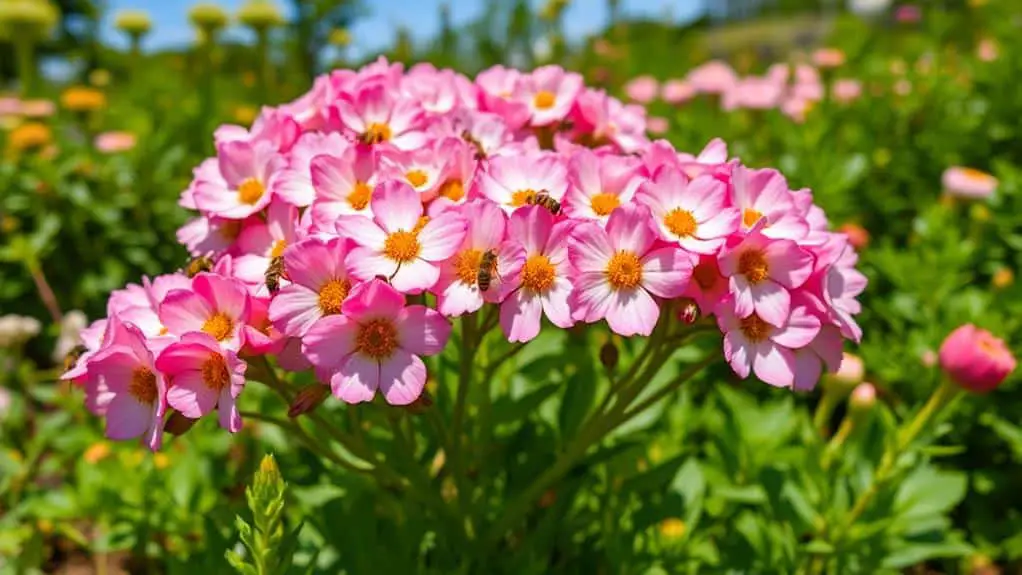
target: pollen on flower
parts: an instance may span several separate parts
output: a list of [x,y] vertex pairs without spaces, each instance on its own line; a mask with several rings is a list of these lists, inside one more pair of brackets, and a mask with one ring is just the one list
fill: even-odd
[[769,267],[765,255],[761,250],[755,249],[750,249],[743,252],[740,256],[738,266],[738,272],[746,277],[751,284],[757,284],[767,279],[769,275]]
[[618,196],[610,193],[601,193],[591,197],[591,206],[594,212],[600,216],[607,216],[620,205],[620,200]]
[[203,381],[208,388],[217,392],[221,391],[229,385],[230,381],[230,374],[225,360],[221,354],[213,353],[202,363],[201,370]]
[[455,256],[454,262],[454,266],[458,279],[463,283],[467,285],[475,285],[479,268],[482,260],[483,252],[479,250],[469,249],[461,252]]
[[538,293],[542,293],[548,290],[553,284],[555,277],[555,269],[547,256],[541,254],[537,254],[529,257],[522,267],[520,276],[522,286]]
[[454,202],[460,201],[465,196],[464,185],[460,179],[453,179],[445,182],[441,187],[439,191],[440,196],[445,197]]
[[749,227],[753,226],[763,217],[762,213],[754,209],[747,208],[743,210],[743,215],[742,219],[744,226]]
[[606,272],[607,279],[611,286],[616,290],[627,289],[631,289],[639,285],[642,279],[642,264],[637,255],[632,252],[626,251],[618,251],[611,258],[607,265]]
[[754,314],[746,318],[740,320],[740,329],[747,340],[754,343],[758,343],[767,339],[773,330],[772,326],[763,320],[758,315]]
[[391,260],[401,263],[409,262],[415,259],[419,254],[421,250],[421,246],[419,242],[415,231],[410,231],[400,230],[390,234],[386,239],[384,246],[384,254]]
[[129,393],[141,403],[150,405],[155,402],[158,394],[158,390],[156,382],[156,376],[153,371],[145,367],[139,367],[133,371],[131,380],[129,386]]
[[679,208],[675,208],[666,215],[664,221],[665,225],[671,233],[680,238],[690,237],[695,234],[697,227],[697,223],[693,215],[690,211]]
[[537,194],[536,190],[530,189],[524,189],[513,192],[510,204],[514,207],[520,207],[533,201]]
[[261,198],[265,192],[265,188],[262,182],[256,178],[248,178],[239,184],[238,191],[239,200],[243,203],[251,205],[256,204]]
[[429,179],[427,173],[422,170],[415,169],[410,171],[405,174],[407,181],[414,187],[418,188],[426,184]]
[[719,272],[711,265],[702,264],[696,266],[693,270],[693,278],[699,287],[704,290],[709,290],[715,286],[719,278]]
[[374,319],[360,325],[356,337],[356,349],[361,353],[377,360],[384,360],[391,356],[398,344],[397,330],[390,319]]
[[217,312],[204,322],[201,330],[215,338],[216,340],[221,341],[229,338],[234,328],[234,323],[232,319],[222,312]]
[[346,199],[353,209],[358,210],[362,210],[366,208],[370,201],[372,193],[372,187],[366,183],[361,181],[357,181],[353,190],[348,195]]
[[423,228],[429,223],[430,219],[428,216],[420,216],[415,226],[411,232],[417,235]]
[[282,256],[284,251],[287,246],[287,242],[284,240],[277,240],[274,244],[270,254],[270,258],[277,258]]
[[542,110],[550,109],[556,104],[556,95],[552,92],[545,90],[543,90],[536,93],[533,100],[533,104],[535,108]]
[[363,140],[365,143],[374,144],[384,142],[390,140],[392,133],[391,129],[387,123],[371,123],[367,128],[365,133],[363,135]]
[[323,285],[319,292],[318,305],[324,315],[331,315],[340,313],[342,305],[349,293],[351,285],[349,281],[341,279],[332,279]]

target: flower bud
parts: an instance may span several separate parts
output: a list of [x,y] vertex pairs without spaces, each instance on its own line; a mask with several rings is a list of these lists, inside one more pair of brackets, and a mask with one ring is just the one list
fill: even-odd
[[609,370],[614,370],[617,366],[619,359],[619,352],[613,341],[608,341],[600,348],[599,356],[601,364]]
[[265,30],[271,27],[281,25],[284,20],[279,8],[272,0],[251,0],[240,7],[237,13],[237,19],[242,24],[257,30]]
[[856,386],[852,392],[849,399],[849,410],[853,416],[861,415],[867,413],[876,404],[876,389],[874,385],[867,382],[863,382]]
[[140,36],[144,35],[150,31],[152,24],[148,13],[142,10],[123,10],[116,15],[115,20],[115,27],[132,36]]
[[193,26],[202,30],[208,35],[216,32],[224,27],[228,22],[228,17],[226,13],[220,6],[210,3],[204,3],[193,6],[188,15],[189,19]]
[[923,366],[927,368],[933,368],[937,363],[937,354],[932,350],[928,349],[923,351],[920,357],[920,361]]
[[966,324],[953,331],[945,340],[940,348],[939,357],[940,366],[952,381],[966,390],[977,393],[989,392],[996,388],[1016,368],[1016,360],[1003,341],[990,333],[971,324]]
[[836,373],[831,374],[824,378],[824,385],[828,388],[840,393],[838,397],[842,397],[850,391],[863,380],[865,370],[863,362],[859,357],[853,354],[846,352],[842,354],[842,361]]
[[318,407],[330,394],[330,387],[319,383],[313,383],[300,390],[291,404],[288,410],[288,417],[293,418],[312,411]]
[[678,315],[679,320],[686,325],[692,325],[699,319],[700,315],[698,306],[694,300],[686,299],[680,303]]
[[870,235],[868,231],[859,224],[848,222],[839,227],[838,231],[845,234],[848,238],[849,243],[857,250],[861,250],[868,246],[870,239]]

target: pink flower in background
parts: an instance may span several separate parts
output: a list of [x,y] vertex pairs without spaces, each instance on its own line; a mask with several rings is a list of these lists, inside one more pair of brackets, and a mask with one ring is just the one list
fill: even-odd
[[719,60],[712,60],[697,67],[689,72],[686,78],[688,82],[697,93],[714,94],[722,94],[732,89],[738,82],[738,76],[727,63]]
[[900,23],[907,24],[911,24],[918,23],[922,17],[922,11],[919,6],[911,4],[904,4],[895,8],[895,20]]
[[569,180],[571,184],[563,202],[565,213],[569,216],[582,219],[595,219],[605,223],[610,214],[619,206],[630,202],[642,179],[640,176],[641,162],[635,158],[615,156],[600,156],[587,149],[581,149],[573,155],[569,161]]
[[833,84],[831,88],[832,97],[839,102],[847,103],[859,98],[862,92],[862,85],[858,80],[850,79],[838,79]]
[[189,419],[196,419],[217,409],[220,427],[234,433],[241,429],[242,422],[235,400],[244,388],[247,365],[231,350],[224,350],[212,336],[200,332],[190,332],[183,335],[179,341],[171,344],[160,353],[154,366],[167,378],[167,404]]
[[649,224],[650,214],[648,207],[636,204],[629,204],[616,210],[611,214],[605,230],[595,224],[581,224],[573,232],[568,251],[571,263],[577,272],[573,282],[575,286],[575,319],[591,323],[605,318],[613,332],[625,336],[640,335],[649,336],[659,319],[659,307],[654,297],[675,298],[683,293],[691,276],[693,264],[692,257],[677,247],[659,247],[656,243],[656,234]]
[[276,176],[285,165],[285,159],[278,154],[273,144],[265,141],[252,142],[234,141],[220,144],[218,148],[219,171],[224,180],[198,180],[194,192],[194,200],[198,209],[209,214],[230,219],[243,219],[265,208],[271,202]]
[[174,290],[167,294],[157,311],[161,322],[173,335],[183,336],[190,332],[204,332],[226,348],[234,350],[240,349],[242,342],[242,326],[248,321],[249,311],[248,292],[244,284],[237,280],[210,273],[200,273],[192,279],[192,290]]
[[998,179],[987,173],[972,168],[956,166],[952,166],[944,171],[942,178],[942,183],[945,193],[953,196],[972,199],[987,199],[995,193],[999,184]]
[[661,99],[670,104],[675,105],[680,105],[692,99],[697,94],[695,89],[688,81],[677,79],[673,79],[665,82],[661,89]]
[[809,227],[803,217],[799,215],[795,205],[795,195],[790,192],[787,182],[778,171],[771,169],[753,170],[739,165],[732,172],[732,204],[742,212],[742,230],[750,232],[760,221],[766,219],[761,231],[766,237],[799,240],[807,235]]
[[792,309],[790,316],[786,315],[780,326],[772,325],[755,314],[742,318],[735,313],[730,302],[726,301],[719,306],[717,313],[719,327],[724,333],[724,355],[736,374],[745,379],[751,372],[764,382],[777,387],[794,387],[798,368],[795,350],[806,346],[819,334],[821,326],[819,320],[801,308]]
[[985,38],[980,40],[977,46],[976,53],[978,59],[984,62],[991,62],[997,60],[1000,54],[1000,49],[998,43],[993,38]]
[[901,79],[894,83],[894,93],[900,96],[905,96],[909,95],[912,91],[912,84],[909,80],[905,79]]
[[487,162],[480,176],[479,186],[483,195],[503,208],[506,212],[510,213],[534,200],[537,194],[543,193],[558,201],[563,199],[568,187],[567,171],[563,162],[557,157],[551,154],[534,154],[496,157]]
[[647,119],[647,130],[652,134],[658,135],[666,133],[669,129],[669,122],[666,118],[658,116],[652,116]]
[[131,150],[136,146],[137,140],[136,136],[130,132],[120,131],[103,132],[97,136],[94,142],[94,147],[102,153],[117,153]]
[[769,78],[761,77],[748,77],[731,86],[723,95],[722,106],[725,110],[731,110],[739,108],[756,109],[771,109],[779,106],[784,93],[784,86]]
[[16,116],[21,114],[22,101],[18,98],[14,97],[0,97],[0,116]]
[[53,116],[56,112],[56,105],[51,100],[37,99],[32,100],[22,100],[20,107],[20,113],[23,117],[36,119]]
[[491,112],[503,119],[507,126],[514,130],[528,122],[531,113],[528,103],[518,98],[523,80],[523,75],[518,70],[496,65],[481,72],[476,79],[476,84],[480,90],[480,106],[482,110]]
[[383,281],[375,279],[359,287],[343,305],[342,314],[329,316],[316,323],[303,339],[303,351],[315,367],[320,378],[329,383],[335,396],[348,403],[371,401],[379,389],[386,400],[391,405],[408,405],[421,395],[426,379],[426,368],[419,356],[429,356],[439,353],[447,343],[451,329],[447,320],[438,312],[420,305],[405,306],[404,296]]
[[[683,152],[677,152],[676,156],[679,167],[690,179],[703,174],[712,174],[723,181],[730,181],[730,168],[727,164],[728,160],[728,146],[721,138],[713,138],[696,156]],[[653,172],[658,166],[658,159],[651,158],[652,162],[647,162]],[[673,148],[667,143],[667,148],[673,152]],[[669,160],[664,161],[668,164],[674,164]]]
[[423,128],[422,110],[416,101],[401,97],[382,81],[364,83],[356,93],[343,93],[335,105],[335,111],[342,125],[349,130],[361,141],[368,144],[380,144],[389,145],[401,150],[413,150],[426,143]]
[[781,111],[787,116],[797,123],[801,123],[805,121],[806,115],[812,106],[812,101],[796,97],[789,97],[784,100],[781,105]]
[[737,209],[730,207],[726,184],[711,175],[701,175],[691,180],[675,168],[665,165],[654,174],[652,179],[642,182],[636,201],[649,207],[654,228],[661,239],[667,242],[675,243],[692,254],[716,254],[730,235],[737,231],[741,215]]
[[954,330],[942,343],[939,354],[940,367],[954,383],[967,390],[976,393],[987,393],[997,388],[1005,378],[1013,372],[1016,366],[1016,359],[1003,340],[996,337],[989,332],[969,323]]
[[560,122],[566,118],[583,86],[583,81],[580,75],[568,72],[556,65],[538,67],[530,74],[522,77],[518,97],[527,104],[530,111],[530,125],[535,126],[545,126]]
[[314,323],[322,317],[340,313],[342,305],[350,293],[353,283],[347,272],[348,240],[341,238],[308,238],[284,250],[284,265],[291,283],[273,297],[269,310],[269,319],[284,335],[302,337]]
[[417,192],[405,183],[391,180],[378,186],[373,196],[372,205],[373,220],[360,216],[341,216],[337,221],[337,233],[342,237],[351,239],[359,246],[349,253],[349,270],[352,276],[361,280],[369,280],[380,275],[389,278],[394,287],[403,293],[419,293],[432,287],[439,278],[439,264],[454,254],[464,237],[468,223],[456,212],[445,212],[434,218],[423,218],[423,207]]
[[243,327],[243,334],[244,344],[239,354],[247,357],[252,356],[272,354],[278,354],[282,352],[287,342],[287,338],[274,326],[269,317],[270,297],[250,297],[250,313],[249,320]]
[[577,133],[587,135],[594,143],[614,143],[626,153],[638,151],[649,143],[645,135],[646,127],[646,110],[640,105],[625,105],[600,90],[586,89],[577,98],[575,116]]
[[624,85],[624,91],[629,99],[640,104],[648,104],[658,97],[659,83],[654,77],[646,75],[634,78]]
[[500,322],[504,335],[512,342],[527,342],[539,334],[543,314],[556,326],[566,328],[574,324],[568,300],[572,290],[572,269],[568,257],[568,237],[574,222],[570,220],[555,221],[554,217],[547,209],[540,206],[528,206],[513,213],[509,219],[508,239],[519,244],[524,248],[525,260],[518,275],[502,278],[507,284],[508,295],[500,306]]
[[370,206],[374,189],[379,179],[380,157],[375,147],[359,145],[349,147],[338,155],[326,154],[317,156],[310,161],[311,180],[316,196],[311,209],[311,216],[313,228],[318,231],[333,231],[338,216],[356,214],[371,215]]
[[788,240],[772,240],[763,235],[757,226],[737,244],[720,254],[719,264],[721,273],[729,279],[730,292],[734,297],[735,314],[744,319],[756,313],[763,321],[781,328],[790,312],[791,302],[790,291],[802,286],[813,272],[813,255],[800,247],[796,242]]
[[845,52],[836,48],[820,48],[813,52],[812,56],[812,60],[815,65],[821,68],[836,68],[842,66],[846,60]]

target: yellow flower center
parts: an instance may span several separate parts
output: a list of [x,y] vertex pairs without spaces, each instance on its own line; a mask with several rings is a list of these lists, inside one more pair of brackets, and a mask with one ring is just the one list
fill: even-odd
[[363,140],[365,143],[372,144],[388,141],[392,135],[392,131],[388,124],[382,123],[371,123],[363,136]]
[[601,193],[591,197],[591,206],[594,212],[600,216],[607,216],[620,205],[620,200],[617,195],[608,193]]
[[747,208],[743,210],[743,224],[747,227],[752,227],[763,217],[762,213],[754,209]]
[[967,179],[979,183],[987,183],[994,178],[992,176],[982,171],[972,168],[965,167],[960,169],[962,175]]
[[270,254],[270,258],[277,258],[282,256],[284,251],[287,246],[286,240],[277,240],[274,244]]
[[233,330],[233,320],[221,312],[217,312],[203,323],[202,331],[210,335],[220,342],[229,338]]
[[324,315],[331,315],[340,313],[342,305],[349,293],[351,285],[349,281],[340,279],[332,279],[322,286],[319,293],[318,306]]
[[690,237],[697,231],[697,223],[693,215],[690,211],[679,208],[675,208],[665,216],[664,223],[670,232],[680,238]]
[[156,401],[158,390],[156,382],[156,376],[153,371],[145,367],[138,367],[133,372],[128,392],[140,402],[151,405]]
[[701,289],[706,290],[713,288],[718,281],[719,275],[716,269],[711,265],[697,265],[693,271],[693,278]]
[[611,286],[616,290],[627,289],[631,289],[639,285],[642,280],[642,265],[638,256],[632,252],[624,251],[618,251],[611,258],[607,265],[606,272],[607,279]]
[[454,262],[454,266],[458,279],[463,283],[467,285],[474,285],[477,280],[477,276],[482,259],[483,252],[479,250],[469,249],[461,252],[455,256]]
[[750,283],[755,285],[767,279],[769,275],[769,267],[764,254],[761,250],[755,249],[750,249],[745,251],[740,255],[738,268],[739,273],[745,276]]
[[400,230],[389,234],[385,241],[384,253],[389,259],[401,263],[409,262],[415,259],[419,254],[421,250],[421,246],[417,238],[416,232]]
[[220,392],[230,384],[230,375],[225,359],[219,354],[211,354],[203,363],[201,369],[203,381],[208,388],[215,391]]
[[459,179],[452,179],[444,183],[439,190],[439,195],[447,198],[454,202],[458,202],[463,198],[465,194],[463,182]]
[[535,93],[533,105],[540,110],[544,110],[552,108],[556,102],[556,95],[552,92],[545,90]]
[[261,181],[256,178],[248,178],[241,183],[238,187],[239,200],[243,203],[253,205],[258,202],[265,192],[265,188]]
[[763,320],[758,315],[754,314],[746,318],[740,320],[740,330],[748,341],[755,343],[762,342],[768,338],[772,330],[772,326]]
[[555,268],[550,262],[547,256],[540,254],[536,254],[527,259],[521,270],[521,280],[522,286],[538,293],[542,293],[548,290],[553,284],[555,277]]
[[372,193],[372,187],[366,183],[361,181],[357,181],[354,188],[349,194],[346,199],[353,209],[361,211],[366,208],[370,201]]
[[390,357],[398,344],[397,331],[390,319],[374,319],[360,325],[356,337],[356,349],[361,353],[377,360],[384,360]]
[[424,185],[428,182],[428,174],[422,170],[417,169],[407,172],[405,176],[407,180],[413,187],[418,188]]
[[512,207],[519,207],[531,203],[535,199],[537,192],[532,189],[524,189],[513,192],[511,202]]
[[420,216],[412,232],[417,235],[425,226],[429,223],[430,219],[428,216]]

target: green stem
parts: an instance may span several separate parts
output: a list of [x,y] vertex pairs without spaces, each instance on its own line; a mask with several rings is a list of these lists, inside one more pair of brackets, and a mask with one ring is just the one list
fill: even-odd
[[465,479],[465,468],[462,456],[463,450],[463,431],[466,407],[469,390],[472,384],[473,364],[478,342],[476,331],[476,314],[469,314],[462,317],[462,343],[459,360],[459,373],[450,439],[449,451],[453,477],[457,491],[459,504],[463,515],[467,517],[470,498]]
[[821,437],[827,437],[829,431],[829,422],[834,410],[840,401],[841,397],[833,388],[834,387],[826,387],[814,413],[813,420],[813,426],[819,433]]
[[272,82],[271,77],[272,72],[271,63],[269,56],[269,30],[265,28],[256,29],[257,41],[257,56],[259,68],[259,88],[260,90],[259,99],[266,99],[268,93]]
[[855,421],[849,412],[843,420],[837,431],[828,443],[825,448],[821,463],[821,468],[825,471],[829,469],[833,462],[834,457],[843,445],[853,430]]
[[28,35],[15,31],[13,41],[17,64],[18,74],[21,86],[21,97],[26,98],[32,95],[35,85],[35,80],[36,72],[34,60],[34,43]]

